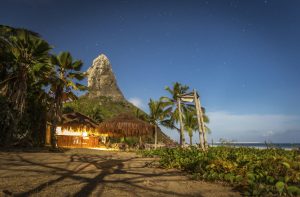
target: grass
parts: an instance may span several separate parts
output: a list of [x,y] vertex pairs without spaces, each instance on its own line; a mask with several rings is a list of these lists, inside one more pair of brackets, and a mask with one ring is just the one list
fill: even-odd
[[[111,98],[102,96],[103,97],[93,98],[88,98],[87,96],[83,96],[78,99],[78,100],[64,104],[64,108],[66,112],[71,111],[75,111],[80,112],[100,122],[107,119],[111,118],[121,113],[128,113],[134,115],[135,115],[138,109],[138,108],[133,105],[125,100],[123,101],[113,101]],[[140,110],[141,114],[145,115],[145,113]]]

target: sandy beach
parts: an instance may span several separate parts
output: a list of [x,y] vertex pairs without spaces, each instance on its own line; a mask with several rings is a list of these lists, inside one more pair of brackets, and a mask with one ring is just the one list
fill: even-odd
[[40,152],[0,152],[0,196],[10,195],[17,196],[120,196],[218,196],[241,196],[238,192],[233,191],[232,188],[218,184],[191,180],[186,174],[174,169],[163,169],[156,167],[157,159],[153,158],[144,158],[132,152],[122,152],[81,149],[74,149],[62,153]]

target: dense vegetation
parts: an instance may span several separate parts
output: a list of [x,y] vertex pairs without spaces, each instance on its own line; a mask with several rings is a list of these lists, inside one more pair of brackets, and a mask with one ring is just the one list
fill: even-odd
[[83,62],[74,60],[69,52],[63,52],[58,55],[51,52],[52,48],[39,34],[25,29],[0,25],[0,103],[1,107],[0,116],[0,145],[4,146],[19,145],[44,145],[46,121],[51,122],[52,139],[51,141],[54,147],[55,143],[54,133],[57,123],[60,121],[62,112],[62,102],[70,98],[77,98],[73,93],[74,90],[82,90],[86,88],[78,82],[84,78],[84,74],[80,72]]
[[201,151],[195,147],[191,147],[186,149],[179,148],[169,149],[162,149],[143,151],[142,154],[149,157],[158,156],[160,157],[160,166],[167,168],[177,168],[192,173],[194,178],[210,181],[220,181],[228,183],[240,190],[244,195],[251,196],[273,196],[284,195],[295,196],[300,195],[300,155],[299,150],[288,151],[281,149],[264,149],[264,150],[252,148],[238,148],[226,146],[221,147],[212,147],[206,152]]
[[81,96],[76,100],[72,102],[65,103],[64,106],[64,112],[68,112],[75,111],[82,113],[90,117],[99,122],[103,122],[102,121],[113,117],[119,114],[120,113],[126,113],[141,117],[142,119],[142,116],[146,116],[146,113],[140,110],[132,104],[126,101],[127,100],[121,101],[115,101],[113,100],[109,97],[104,97],[90,98],[86,96]]

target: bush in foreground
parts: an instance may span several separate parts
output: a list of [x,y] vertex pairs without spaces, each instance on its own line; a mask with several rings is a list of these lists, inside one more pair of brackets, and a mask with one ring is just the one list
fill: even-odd
[[177,168],[192,173],[194,178],[210,181],[219,181],[226,182],[240,190],[244,195],[253,196],[276,196],[281,195],[296,196],[300,195],[300,156],[299,152],[295,150],[291,151],[280,149],[258,149],[252,148],[216,147],[210,148],[208,152],[203,152],[194,147],[184,149],[179,148],[169,149],[146,150],[141,153],[147,157],[160,156],[160,165],[165,168]]

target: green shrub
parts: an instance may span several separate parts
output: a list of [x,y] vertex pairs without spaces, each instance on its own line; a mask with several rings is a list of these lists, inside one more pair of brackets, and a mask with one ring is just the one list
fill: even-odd
[[253,196],[273,196],[284,195],[295,196],[300,195],[300,156],[298,151],[289,151],[281,149],[264,149],[246,148],[242,147],[238,148],[223,146],[225,147],[211,147],[208,152],[204,152],[194,147],[184,149],[180,148],[168,149],[160,149],[147,151],[143,151],[142,154],[149,157],[158,156],[160,157],[160,166],[167,168],[175,168],[190,172],[195,178],[210,181],[223,181],[228,183],[240,190],[244,195]]

